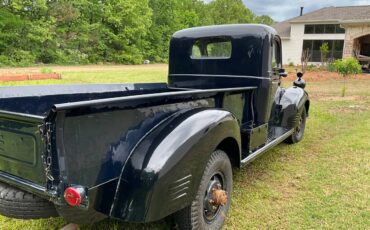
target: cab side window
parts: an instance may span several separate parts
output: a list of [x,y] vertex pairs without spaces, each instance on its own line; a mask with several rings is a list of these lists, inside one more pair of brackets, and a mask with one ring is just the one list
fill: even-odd
[[202,38],[196,41],[193,46],[192,49],[191,59],[227,59],[231,57],[232,47],[231,39],[227,37],[215,37],[213,38]]
[[280,51],[280,46],[277,40],[274,39],[273,41],[272,54],[271,64],[272,70],[279,68],[279,69],[282,68],[281,58]]

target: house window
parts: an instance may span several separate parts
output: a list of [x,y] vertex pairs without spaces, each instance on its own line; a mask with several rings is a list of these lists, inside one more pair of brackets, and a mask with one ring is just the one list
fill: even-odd
[[309,62],[321,62],[321,57],[320,46],[324,43],[328,43],[329,49],[328,58],[333,59],[341,59],[342,57],[344,42],[344,40],[304,40],[303,43],[303,50],[302,52],[308,49],[311,55]]
[[335,34],[333,33],[341,34],[345,33],[345,29],[341,28],[339,24],[306,24],[305,27],[304,33],[307,34]]
[[315,29],[314,25],[305,25],[305,29],[304,33],[307,34],[313,34],[315,30]]

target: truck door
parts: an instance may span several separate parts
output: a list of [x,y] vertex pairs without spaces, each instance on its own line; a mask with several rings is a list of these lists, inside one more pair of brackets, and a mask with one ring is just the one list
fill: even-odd
[[254,103],[255,107],[256,114],[253,128],[245,130],[245,132],[242,131],[243,149],[247,149],[250,151],[247,153],[243,152],[243,157],[245,157],[268,142],[269,126],[269,121],[271,118],[271,112],[274,105],[274,99],[279,86],[280,78],[280,73],[283,69],[282,70],[281,45],[278,35],[269,40],[268,48],[266,57],[267,67],[268,72],[263,79],[260,85],[256,91]]
[[271,86],[268,105],[272,110],[273,103],[276,93],[277,90],[279,86],[280,80],[280,72],[283,68],[282,64],[281,45],[279,37],[275,37],[272,42],[271,46],[271,55],[270,70]]
[[270,74],[271,80],[271,85],[270,104],[271,102],[270,107],[272,106],[272,103],[275,97],[276,91],[278,89],[280,81],[280,71],[282,70],[283,66],[281,59],[281,48],[280,41],[278,37],[275,37],[272,42],[271,57],[271,67],[270,71],[271,75]]

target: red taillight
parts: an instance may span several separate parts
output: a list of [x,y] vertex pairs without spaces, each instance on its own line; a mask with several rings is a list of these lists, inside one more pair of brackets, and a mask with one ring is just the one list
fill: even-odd
[[70,205],[74,207],[80,205],[82,201],[84,193],[84,189],[80,187],[68,187],[64,192],[64,198],[66,202]]

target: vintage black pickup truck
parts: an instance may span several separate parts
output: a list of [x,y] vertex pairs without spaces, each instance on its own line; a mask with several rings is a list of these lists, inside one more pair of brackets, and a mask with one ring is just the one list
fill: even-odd
[[284,89],[280,85],[281,78],[287,75],[282,67],[281,40],[273,28],[262,25],[221,25],[187,29],[175,33],[171,39],[168,83],[27,86],[13,87],[0,87],[0,213],[8,217],[27,219],[60,216],[72,223],[81,224],[94,222],[106,218],[118,219],[128,222],[149,222],[172,216],[180,229],[220,229],[224,221],[231,202],[233,176],[232,170],[246,165],[262,153],[283,141],[295,143],[302,139],[310,104],[308,95],[300,84]]

